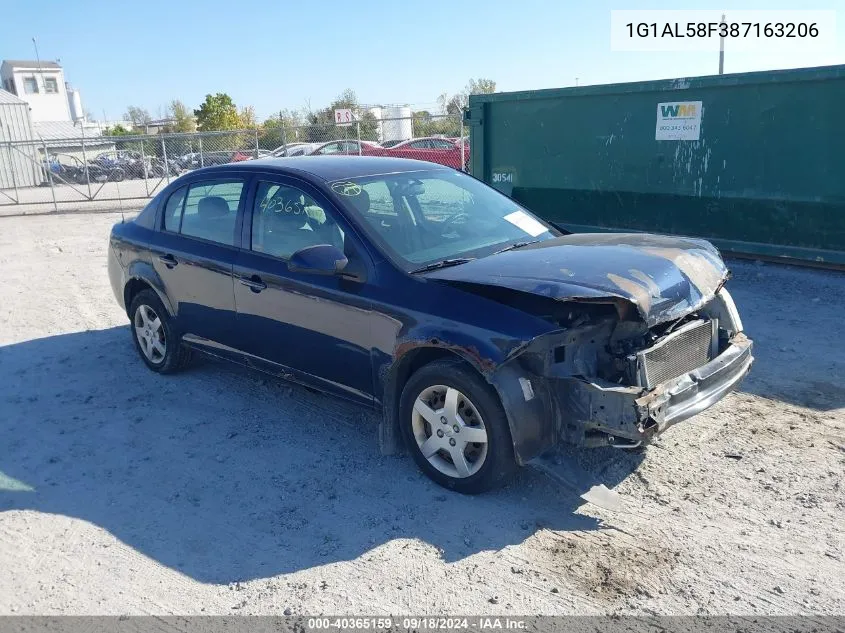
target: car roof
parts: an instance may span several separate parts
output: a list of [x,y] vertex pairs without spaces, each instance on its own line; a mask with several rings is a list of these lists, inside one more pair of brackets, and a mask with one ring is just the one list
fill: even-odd
[[416,142],[420,141],[433,140],[444,140],[454,144],[451,138],[447,137],[437,136],[427,136],[425,137],[416,137],[402,141],[402,142],[398,144],[404,144]]
[[452,169],[441,165],[425,161],[403,158],[362,156],[329,155],[325,156],[307,156],[267,158],[209,167],[194,172],[215,173],[233,171],[249,171],[276,172],[280,174],[307,175],[328,182],[351,178],[365,177],[384,174],[423,171],[442,171]]

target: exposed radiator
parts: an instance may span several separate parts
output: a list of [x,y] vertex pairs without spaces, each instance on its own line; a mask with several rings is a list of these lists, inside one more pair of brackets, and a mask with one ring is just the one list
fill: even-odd
[[700,320],[686,324],[651,347],[636,354],[640,386],[650,388],[689,372],[704,365],[715,357],[718,331],[716,320]]

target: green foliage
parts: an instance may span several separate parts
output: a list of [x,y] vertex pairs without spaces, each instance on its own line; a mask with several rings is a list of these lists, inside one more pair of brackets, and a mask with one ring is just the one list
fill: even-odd
[[253,129],[258,127],[256,120],[253,106],[246,106],[239,111],[239,127],[242,129]]
[[116,150],[124,150],[142,153],[148,156],[158,156],[162,153],[161,144],[154,141],[148,138],[144,139],[138,138],[138,135],[143,135],[143,131],[130,130],[119,124],[111,128],[108,128],[102,132],[102,136],[121,137],[136,137],[125,140],[115,140],[115,146]]
[[269,117],[261,124],[259,135],[259,145],[261,149],[273,150],[284,144],[301,140],[303,135],[300,129],[304,124],[303,117],[299,112],[291,110],[282,110],[277,114]]
[[182,101],[177,99],[170,102],[168,109],[169,117],[174,119],[174,123],[169,131],[180,133],[186,133],[195,132],[197,128],[197,123],[193,114]]
[[107,128],[101,132],[103,136],[128,136],[137,134],[137,132],[125,128],[122,124],[118,124],[113,127]]
[[241,117],[236,106],[230,96],[224,93],[218,93],[215,95],[207,94],[199,109],[194,110],[198,127],[201,131],[232,130],[238,129],[242,124]]
[[460,120],[457,116],[419,117],[415,114],[413,122],[413,136],[418,137],[439,136],[456,137],[460,136],[461,130],[461,125]]

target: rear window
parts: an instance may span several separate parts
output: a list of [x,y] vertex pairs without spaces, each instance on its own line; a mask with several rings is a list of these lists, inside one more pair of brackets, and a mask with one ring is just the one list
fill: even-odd
[[228,245],[234,245],[237,214],[245,183],[240,180],[227,180],[225,181],[206,181],[183,187],[172,194],[165,205],[163,226],[167,231]]

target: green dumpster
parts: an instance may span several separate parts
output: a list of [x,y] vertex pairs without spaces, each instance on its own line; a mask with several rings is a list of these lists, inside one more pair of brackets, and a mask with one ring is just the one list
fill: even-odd
[[845,67],[825,67],[471,96],[465,119],[470,128],[471,172],[541,216],[574,231],[634,230],[705,237],[724,250],[761,257],[783,257],[838,266],[845,265]]

